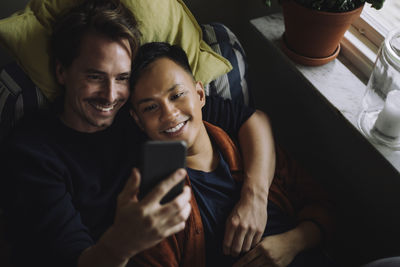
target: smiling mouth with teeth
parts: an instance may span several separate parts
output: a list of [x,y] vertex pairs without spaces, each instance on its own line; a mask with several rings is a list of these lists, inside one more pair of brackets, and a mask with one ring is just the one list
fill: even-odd
[[118,101],[115,102],[111,104],[106,104],[106,105],[98,103],[100,102],[95,102],[89,101],[89,104],[97,110],[103,112],[108,112],[114,109],[117,105]]
[[182,122],[176,125],[175,127],[171,128],[168,129],[163,132],[170,133],[175,133],[179,131],[186,123],[188,121],[183,121],[185,122]]

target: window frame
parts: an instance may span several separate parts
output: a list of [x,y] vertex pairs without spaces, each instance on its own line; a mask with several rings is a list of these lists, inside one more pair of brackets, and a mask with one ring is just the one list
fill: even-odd
[[363,11],[361,15],[358,19],[353,22],[353,26],[359,30],[365,37],[378,47],[379,47],[388,33],[388,29],[375,19],[373,17],[369,10],[370,10],[370,7],[366,7]]
[[343,55],[367,78],[369,77],[372,71],[380,45],[381,45],[389,31],[386,27],[373,17],[370,5],[365,5],[360,17],[354,21],[349,29],[345,34],[341,42],[342,50]]

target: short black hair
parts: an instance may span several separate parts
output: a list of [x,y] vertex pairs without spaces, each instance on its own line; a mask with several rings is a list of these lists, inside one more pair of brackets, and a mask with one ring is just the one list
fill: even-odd
[[167,58],[173,61],[187,72],[194,79],[190,65],[186,54],[184,50],[179,46],[175,45],[171,45],[165,42],[153,42],[142,45],[139,49],[133,61],[130,82],[130,89],[132,93],[135,86],[142,74],[147,68],[150,64],[161,58]]

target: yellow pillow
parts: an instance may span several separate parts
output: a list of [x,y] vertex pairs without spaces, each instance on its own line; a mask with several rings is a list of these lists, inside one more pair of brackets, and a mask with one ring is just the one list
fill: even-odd
[[[230,62],[214,52],[202,39],[201,29],[195,19],[182,0],[121,0],[135,15],[140,24],[140,29],[143,35],[142,43],[157,41],[163,41],[179,45],[187,52],[190,64],[196,79],[206,83],[231,70]],[[25,9],[16,13],[11,16],[0,21],[0,43],[18,62],[34,82],[50,100],[54,99],[60,91],[50,68],[48,41],[51,34],[52,24],[61,12],[82,2],[84,0],[31,0]]]

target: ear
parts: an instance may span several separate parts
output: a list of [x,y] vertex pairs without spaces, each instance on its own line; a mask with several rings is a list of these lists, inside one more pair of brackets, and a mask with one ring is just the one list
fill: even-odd
[[198,94],[200,102],[201,102],[201,106],[202,108],[205,104],[205,93],[204,88],[202,82],[198,81],[197,81],[195,85],[196,91],[197,95]]
[[55,69],[57,82],[62,85],[65,85],[66,76],[65,69],[65,68],[58,59],[55,64],[56,64]]
[[142,124],[140,119],[137,115],[133,108],[130,108],[130,113],[131,117],[135,120],[136,123],[143,132],[144,130],[143,124]]

